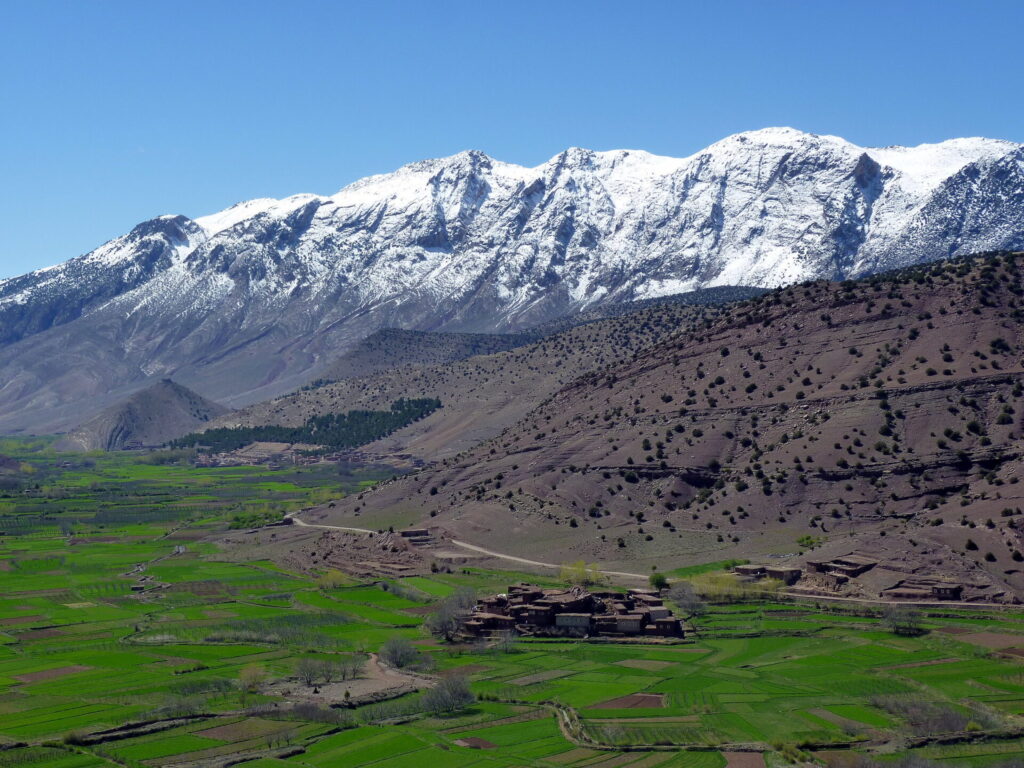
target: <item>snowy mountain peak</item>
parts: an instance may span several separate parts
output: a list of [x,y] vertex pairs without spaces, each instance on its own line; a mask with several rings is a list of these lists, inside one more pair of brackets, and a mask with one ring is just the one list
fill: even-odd
[[[88,254],[55,267],[0,282],[0,367],[6,379],[0,397],[0,427],[36,424],[44,411],[59,422],[62,407],[125,383],[168,374],[216,399],[234,404],[302,383],[332,358],[380,327],[482,331],[517,329],[595,304],[658,296],[708,286],[741,284],[768,287],[815,278],[842,278],[960,253],[1024,246],[1024,148],[1011,142],[973,138],[909,147],[870,148],[789,128],[765,128],[728,137],[686,158],[663,157],[638,150],[567,149],[534,168],[505,163],[476,150],[414,163],[354,182],[328,197],[309,194],[250,200],[194,220],[181,216],[156,217]],[[85,358],[57,371],[49,363],[83,349]]]

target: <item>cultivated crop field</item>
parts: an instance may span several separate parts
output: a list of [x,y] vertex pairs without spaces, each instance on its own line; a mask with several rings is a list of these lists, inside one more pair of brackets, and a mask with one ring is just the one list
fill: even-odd
[[[445,643],[429,635],[424,623],[434,605],[459,589],[486,594],[523,579],[554,585],[553,577],[474,569],[371,582],[287,571],[269,561],[227,562],[209,535],[237,523],[237,505],[246,492],[297,505],[320,493],[342,494],[372,479],[331,474],[209,470],[147,464],[140,455],[63,456],[41,449],[21,453],[46,484],[6,493],[7,515],[29,520],[0,536],[0,744],[0,766],[213,766],[237,762],[255,768],[267,766],[551,766],[740,768],[736,751],[755,750],[742,767],[812,760],[846,766],[857,752],[887,761],[909,753],[950,766],[989,766],[1023,757],[1024,689],[1024,611],[937,609],[924,616],[922,634],[904,637],[888,631],[873,608],[770,601],[710,605],[682,642],[654,643],[519,638],[511,643]],[[476,703],[447,714],[427,708],[421,692],[439,679],[467,678]],[[405,638],[417,655],[414,672],[381,665],[378,653],[393,638]],[[170,509],[184,502],[191,511],[133,522],[124,506],[149,507]],[[105,510],[118,510],[121,522],[103,522]],[[115,489],[124,478],[132,478],[124,498]]]

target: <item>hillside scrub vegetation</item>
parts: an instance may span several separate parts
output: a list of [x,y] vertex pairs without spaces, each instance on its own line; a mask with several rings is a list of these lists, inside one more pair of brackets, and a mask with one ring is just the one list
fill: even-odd
[[[964,599],[1004,601],[1024,592],[1021,504],[1016,500],[1022,457],[1019,445],[1024,432],[1024,254],[1002,252],[936,262],[843,282],[816,281],[781,288],[757,297],[695,314],[622,356],[607,355],[602,364],[565,375],[564,385],[493,438],[351,500],[339,500],[326,519],[349,526],[407,513],[453,533],[473,530],[473,543],[508,554],[542,560],[584,559],[614,570],[670,573],[700,553],[754,561],[786,552],[794,565],[862,550],[880,564],[871,576],[842,585],[818,586],[848,596],[893,585],[909,563],[915,577],[964,584]],[[537,359],[524,348],[504,356],[507,371],[527,372]],[[557,349],[569,368],[578,359],[572,349]],[[571,336],[583,349],[586,343],[586,325]],[[718,583],[716,591],[736,592],[736,587]],[[506,530],[528,532],[510,541]],[[634,324],[657,316],[637,314]]]

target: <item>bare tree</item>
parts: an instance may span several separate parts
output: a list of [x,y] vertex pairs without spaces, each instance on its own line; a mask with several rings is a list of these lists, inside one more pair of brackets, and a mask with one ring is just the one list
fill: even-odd
[[399,635],[391,635],[380,650],[380,658],[386,663],[393,667],[400,668],[410,666],[418,660],[420,654],[408,639]]
[[300,679],[309,687],[313,687],[318,679],[320,679],[323,672],[323,665],[319,660],[310,658],[303,658],[299,660],[296,668],[296,672]]
[[674,603],[688,620],[705,613],[707,607],[705,603],[697,593],[691,583],[686,581],[679,581],[671,586],[667,594],[668,599]]
[[338,665],[340,679],[343,681],[357,678],[361,673],[366,662],[366,657],[361,654],[353,654],[343,657]]
[[475,593],[468,589],[459,589],[439,602],[434,612],[427,617],[425,624],[428,630],[433,634],[450,641],[462,626],[462,621],[466,614],[476,603]]
[[502,630],[498,635],[495,645],[496,649],[507,654],[515,651],[518,641],[518,634],[513,630]]
[[249,694],[256,692],[260,683],[266,678],[266,670],[262,665],[254,664],[250,664],[240,670],[238,683],[240,696],[240,702],[244,706]]
[[422,698],[422,703],[425,710],[433,714],[439,714],[457,711],[465,708],[475,702],[475,697],[470,689],[467,678],[459,676],[454,676],[441,679],[436,686],[425,693]]
[[910,636],[922,634],[922,615],[914,606],[891,604],[885,606],[882,613],[882,622],[890,631],[897,635]]

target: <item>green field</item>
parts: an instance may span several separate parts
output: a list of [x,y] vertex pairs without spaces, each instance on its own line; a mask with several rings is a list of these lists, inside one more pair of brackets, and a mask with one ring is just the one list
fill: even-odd
[[[268,561],[224,562],[208,535],[225,531],[258,506],[275,512],[361,487],[374,478],[320,469],[271,472],[257,468],[200,471],[182,464],[152,464],[143,454],[59,455],[43,444],[6,441],[3,451],[32,466],[31,482],[0,495],[4,518],[0,549],[0,746],[0,766],[151,766],[245,760],[245,766],[606,766],[723,768],[723,751],[743,747],[767,751],[770,766],[862,752],[883,763],[908,754],[944,765],[991,766],[1024,757],[1019,729],[1024,721],[1024,664],[965,641],[957,631],[1019,633],[1024,647],[1024,612],[951,609],[925,618],[926,633],[912,637],[893,636],[869,609],[833,609],[787,602],[712,605],[684,641],[669,644],[523,639],[508,648],[447,644],[431,639],[422,622],[432,604],[462,587],[484,594],[524,578],[552,584],[551,578],[476,569],[371,583],[324,584],[315,573],[293,574]],[[464,710],[443,716],[426,713],[418,694],[404,694],[390,702],[312,711],[294,707],[288,689],[302,689],[298,674],[304,660],[360,660],[396,635],[416,641],[433,677],[465,674],[478,701]],[[956,731],[969,733],[974,741],[940,743],[928,738]],[[141,572],[160,585],[139,594],[131,591]],[[634,694],[653,694],[640,709],[619,700]],[[247,690],[242,681],[255,669],[260,679]],[[905,749],[909,736],[923,739],[920,747]]]

